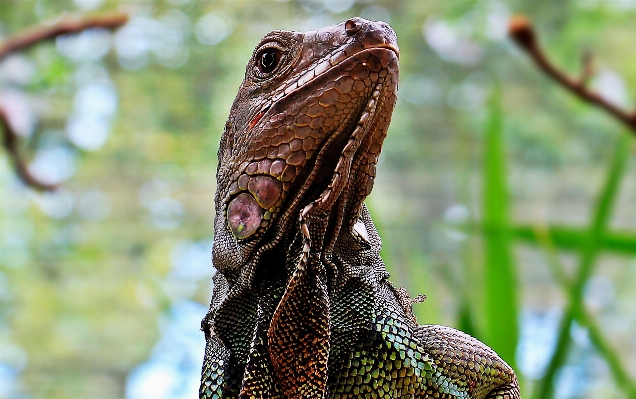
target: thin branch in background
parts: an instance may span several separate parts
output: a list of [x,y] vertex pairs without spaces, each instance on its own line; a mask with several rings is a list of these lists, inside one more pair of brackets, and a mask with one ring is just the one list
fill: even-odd
[[519,47],[528,53],[537,66],[545,73],[558,83],[577,96],[582,100],[604,109],[628,127],[636,137],[636,110],[631,111],[623,109],[613,104],[596,92],[590,89],[587,85],[593,72],[592,61],[591,55],[584,55],[582,62],[582,70],[581,77],[577,79],[571,77],[557,68],[547,57],[545,53],[541,48],[538,42],[535,31],[529,19],[522,15],[518,15],[511,18],[509,25],[509,34]]
[[116,29],[124,25],[128,20],[128,16],[121,13],[81,18],[68,18],[50,26],[39,26],[28,29],[9,38],[0,44],[0,61],[10,54],[21,51],[45,41],[52,40],[62,35],[77,33],[90,29],[95,28]]
[[2,144],[8,152],[9,156],[12,161],[17,175],[26,185],[41,190],[51,191],[56,189],[57,185],[53,184],[49,184],[41,181],[31,174],[27,166],[18,149],[18,144],[19,136],[12,127],[7,114],[3,108],[0,108],[0,127],[3,133],[3,137]]
[[[557,345],[552,355],[544,377],[534,396],[542,399],[552,397],[555,374],[564,361],[570,345],[570,329],[574,318],[587,327],[592,343],[607,362],[617,383],[632,397],[636,391],[636,387],[623,367],[618,356],[601,334],[596,322],[586,310],[581,302],[585,285],[592,273],[595,259],[598,255],[599,241],[603,238],[620,177],[628,158],[628,140],[626,136],[621,138],[607,181],[595,210],[586,245],[582,247],[581,262],[574,281],[569,282],[553,258],[549,263],[553,263],[551,268],[559,285],[565,290],[569,297],[569,304],[559,329]],[[537,66],[554,80],[582,100],[603,109],[627,126],[634,135],[636,135],[636,110],[631,111],[620,108],[589,88],[588,83],[594,72],[591,55],[585,52],[582,57],[582,69],[579,79],[572,78],[558,69],[550,62],[538,43],[535,31],[527,17],[520,15],[512,18],[509,24],[509,34],[519,47],[528,53]]]
[[[51,26],[38,26],[17,34],[0,43],[0,61],[11,54],[22,51],[43,42],[54,39],[61,35],[77,33],[90,29],[96,28],[115,29],[122,26],[128,21],[128,17],[121,13],[81,18],[71,18],[63,20]],[[2,143],[13,163],[17,175],[26,185],[36,189],[50,191],[55,189],[58,185],[42,182],[30,173],[18,147],[19,136],[12,127],[6,110],[0,108],[0,127],[3,136]]]

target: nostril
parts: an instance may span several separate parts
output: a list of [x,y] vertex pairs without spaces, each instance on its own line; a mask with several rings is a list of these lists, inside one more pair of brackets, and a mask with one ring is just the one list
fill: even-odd
[[350,36],[353,35],[359,31],[361,27],[361,24],[357,22],[353,19],[350,19],[345,22],[345,29],[346,33]]

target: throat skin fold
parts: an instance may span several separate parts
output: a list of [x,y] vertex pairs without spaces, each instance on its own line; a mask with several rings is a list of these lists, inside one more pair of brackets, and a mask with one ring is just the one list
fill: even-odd
[[206,343],[199,398],[423,398],[520,399],[518,384],[513,370],[488,347],[468,335],[448,327],[417,324],[408,294],[392,285],[380,254],[381,241],[363,200],[372,192],[378,160],[397,98],[400,55],[395,32],[387,23],[356,18],[311,32],[275,31],[268,33],[255,48],[232,108],[219,146],[215,208],[213,260],[216,271],[211,308],[202,322]]

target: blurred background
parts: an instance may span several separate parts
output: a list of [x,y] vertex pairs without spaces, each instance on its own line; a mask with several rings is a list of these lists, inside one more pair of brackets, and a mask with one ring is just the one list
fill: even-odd
[[120,30],[91,29],[11,55],[0,63],[0,103],[19,137],[32,174],[47,183],[62,183],[58,191],[43,193],[27,187],[16,177],[6,151],[0,151],[0,398],[80,398],[175,399],[196,397],[205,338],[198,328],[210,300],[216,155],[222,128],[253,48],[264,34],[273,29],[312,30],[356,16],[389,22],[398,34],[401,51],[400,95],[378,169],[375,187],[367,202],[384,242],[383,256],[395,283],[429,299],[413,307],[421,324],[446,324],[465,330],[495,348],[519,373],[525,398],[636,398],[636,164],[633,134],[602,111],[583,103],[545,77],[507,37],[508,18],[522,12],[532,19],[546,51],[556,63],[577,76],[584,51],[593,53],[595,73],[589,85],[618,106],[634,107],[636,47],[633,42],[636,0],[456,0],[450,1],[322,0],[257,1],[147,0],[0,0],[0,41],[32,25],[49,25],[71,15],[122,11],[131,18]]

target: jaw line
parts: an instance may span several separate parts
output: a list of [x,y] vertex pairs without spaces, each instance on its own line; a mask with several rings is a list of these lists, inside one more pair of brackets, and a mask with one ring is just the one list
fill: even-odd
[[[313,201],[301,211],[301,215],[305,215],[307,212],[311,211],[311,207],[316,206],[330,209],[333,216],[333,208],[338,206],[343,194],[347,190],[351,190],[356,181],[351,181],[358,165],[354,165],[354,159],[364,141],[372,130],[375,120],[376,113],[380,106],[379,99],[382,93],[382,85],[377,83],[368,99],[355,127],[349,133],[349,138],[340,153],[327,188]],[[327,231],[331,238],[323,248],[323,252],[330,252],[335,244],[342,228],[346,222],[343,220],[348,216],[343,213],[340,222],[332,220],[327,221],[329,224],[334,223],[334,231]],[[360,120],[367,113],[367,120],[360,125]],[[343,212],[349,199],[345,198]],[[357,187],[357,189],[366,189],[363,187]],[[375,101],[375,106],[370,105]],[[354,223],[350,223],[352,228]]]
[[384,43],[386,44],[381,44],[371,47],[367,48],[367,50],[379,48],[382,48],[387,49],[393,51],[396,55],[396,56],[399,61],[400,53],[400,52],[398,48],[397,47],[390,44],[388,44]]

